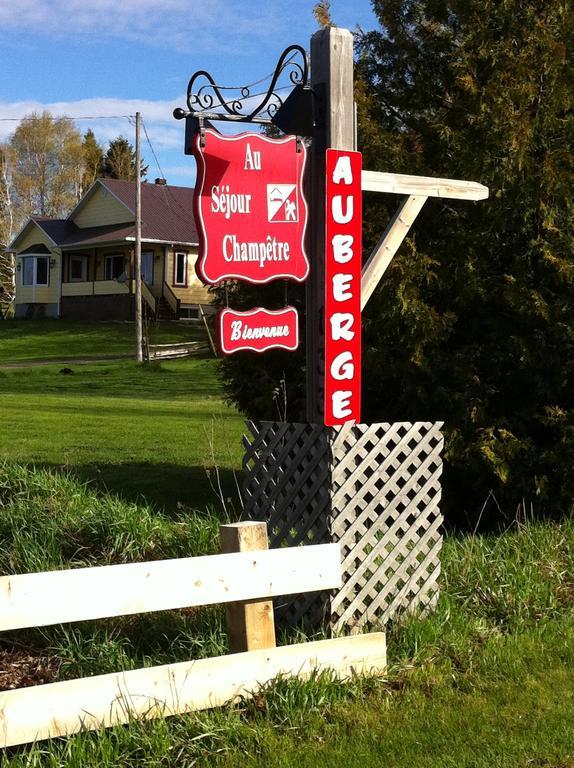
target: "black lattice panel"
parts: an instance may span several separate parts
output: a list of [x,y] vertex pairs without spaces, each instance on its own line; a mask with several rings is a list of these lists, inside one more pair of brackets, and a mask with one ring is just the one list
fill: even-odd
[[250,519],[267,520],[272,547],[332,541],[340,542],[343,561],[343,588],[334,594],[309,595],[282,599],[278,604],[278,617],[293,623],[315,624],[326,621],[334,631],[376,623],[384,623],[407,611],[427,611],[433,607],[438,596],[439,556],[442,545],[440,499],[441,453],[443,442],[440,423],[404,423],[344,426],[330,429],[314,425],[266,422],[248,422],[252,438],[245,438],[244,483],[246,514]]

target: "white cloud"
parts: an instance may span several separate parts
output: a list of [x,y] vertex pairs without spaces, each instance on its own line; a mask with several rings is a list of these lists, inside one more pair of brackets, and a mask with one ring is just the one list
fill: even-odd
[[66,39],[71,35],[107,38],[119,38],[187,50],[193,49],[228,50],[229,44],[243,38],[247,48],[268,36],[271,30],[277,31],[285,12],[277,0],[267,3],[263,8],[261,4],[250,5],[239,0],[135,0],[11,0],[0,0],[0,29],[13,32],[18,30]]
[[[137,111],[141,112],[146,131],[157,158],[157,162],[147,140],[146,133],[142,130],[142,158],[149,168],[148,177],[152,179],[163,174],[173,183],[186,185],[193,184],[196,174],[195,161],[190,157],[186,159],[183,153],[184,123],[175,121],[172,114],[174,108],[186,104],[184,95],[173,100],[157,101],[137,99],[98,98],[46,103],[31,100],[14,102],[0,101],[0,118],[13,118],[13,120],[0,121],[0,141],[6,141],[17,127],[19,119],[34,112],[42,113],[45,109],[55,116],[67,116],[77,119],[76,126],[83,133],[91,128],[104,149],[111,140],[123,134],[133,146],[135,142],[134,118],[126,119]],[[98,119],[89,120],[79,119],[87,116]],[[157,164],[161,166],[161,174]]]
[[[114,136],[120,133],[133,134],[128,118],[140,111],[147,126],[153,126],[154,135],[160,140],[160,136],[155,127],[158,123],[163,125],[163,141],[173,144],[173,136],[169,135],[178,131],[177,126],[172,114],[174,107],[185,105],[185,99],[183,95],[172,100],[158,100],[103,98],[91,98],[72,101],[64,101],[43,103],[35,100],[29,100],[13,102],[0,101],[0,118],[19,119],[34,112],[48,111],[55,116],[65,116],[75,118],[100,118],[91,126],[96,134],[106,134],[112,130]],[[0,122],[0,139],[4,139],[15,130],[17,122]],[[78,120],[78,127],[84,131],[90,126],[90,120]]]
[[189,165],[169,165],[162,168],[168,179],[176,177],[180,180],[183,179],[187,179],[189,183],[195,181],[196,175],[196,165],[192,158],[189,158]]

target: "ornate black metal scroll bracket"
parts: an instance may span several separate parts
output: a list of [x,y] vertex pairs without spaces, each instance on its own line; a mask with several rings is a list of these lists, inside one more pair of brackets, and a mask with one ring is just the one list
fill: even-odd
[[[222,86],[217,84],[209,72],[202,70],[195,72],[190,79],[187,90],[187,110],[176,108],[173,114],[176,119],[186,118],[194,133],[203,130],[206,121],[242,122],[276,126],[285,133],[311,136],[313,127],[312,112],[312,96],[309,78],[309,69],[306,51],[300,45],[291,45],[283,51],[272,75],[267,92],[253,94],[253,88],[268,78],[246,86]],[[290,92],[284,97],[283,92],[290,88]]]

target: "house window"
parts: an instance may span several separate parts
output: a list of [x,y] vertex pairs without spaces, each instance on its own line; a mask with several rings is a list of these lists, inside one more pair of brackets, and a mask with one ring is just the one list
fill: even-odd
[[23,258],[23,271],[22,284],[28,286],[49,286],[49,257],[41,256],[32,256]]
[[174,286],[187,286],[187,253],[181,252],[177,252],[175,255],[174,278]]
[[199,308],[187,305],[182,305],[180,308],[180,320],[200,320]]
[[117,280],[124,272],[124,255],[111,255],[105,257],[105,280]]
[[36,285],[48,286],[49,282],[49,261],[47,257],[36,257]]
[[153,282],[153,269],[154,255],[153,251],[148,251],[146,252],[142,252],[141,257],[141,273],[142,279],[146,284],[151,285]]
[[69,281],[87,281],[87,256],[70,256],[69,267]]
[[26,286],[30,286],[34,284],[35,260],[33,257],[28,257],[23,259],[23,271],[22,284]]

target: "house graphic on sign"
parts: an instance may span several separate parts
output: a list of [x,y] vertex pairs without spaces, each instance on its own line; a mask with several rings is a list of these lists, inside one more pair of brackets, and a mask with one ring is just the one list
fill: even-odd
[[282,223],[297,222],[299,219],[298,210],[297,187],[295,184],[267,184],[267,201],[268,221],[272,223]]

